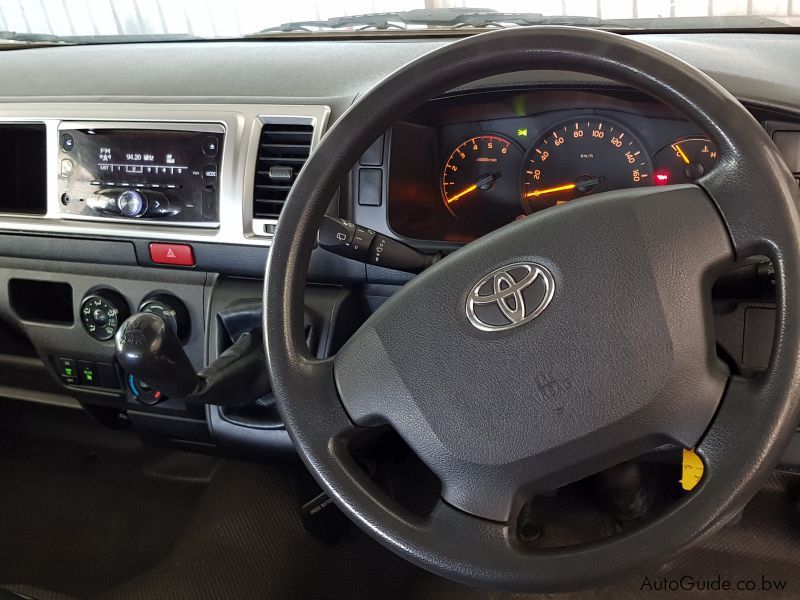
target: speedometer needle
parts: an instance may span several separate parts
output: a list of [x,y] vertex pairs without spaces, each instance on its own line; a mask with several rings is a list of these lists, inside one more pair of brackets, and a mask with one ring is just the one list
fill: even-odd
[[533,197],[537,197],[543,195],[562,191],[566,191],[574,189],[577,187],[575,183],[572,183],[563,185],[549,188],[535,190],[526,194],[525,197],[528,198]]
[[464,196],[474,191],[478,188],[478,184],[473,184],[460,192],[454,195],[447,198],[447,203],[452,203]]

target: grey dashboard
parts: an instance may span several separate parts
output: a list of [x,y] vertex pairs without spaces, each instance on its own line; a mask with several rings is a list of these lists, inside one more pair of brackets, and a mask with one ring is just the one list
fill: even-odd
[[[17,102],[65,101],[120,102],[265,102],[297,104],[322,103],[331,106],[334,120],[353,99],[399,66],[450,41],[446,39],[395,40],[202,42],[84,46],[12,51],[2,55],[0,93],[1,100]],[[738,34],[685,33],[635,35],[631,36],[680,57],[713,77],[742,101],[790,109],[797,106],[799,81],[787,76],[794,69],[799,53],[796,36],[788,34]],[[569,82],[598,83],[600,79],[587,75],[546,72],[526,72],[474,83],[473,87],[542,82]],[[30,72],[42,73],[40,77],[30,78]]]
[[[312,151],[329,128],[363,92],[404,64],[451,41],[443,38],[151,43],[43,48],[0,52],[0,124],[40,124],[46,139],[46,209],[39,215],[0,215],[0,344],[0,393],[23,399],[36,395],[54,402],[78,402],[101,418],[113,421],[123,414],[143,432],[165,443],[241,445],[249,450],[266,440],[283,448],[289,443],[267,398],[263,415],[228,414],[214,407],[205,411],[177,402],[145,406],[133,396],[125,373],[116,372],[117,381],[103,386],[65,375],[63,358],[78,365],[113,366],[114,341],[94,339],[83,330],[79,311],[90,296],[114,299],[126,313],[167,292],[183,299],[191,324],[185,347],[197,369],[209,363],[231,342],[223,326],[226,315],[242,301],[258,306],[271,233],[277,218],[256,217],[253,208],[264,125],[273,122],[308,127],[307,151]],[[105,123],[216,127],[226,139],[219,165],[219,223],[215,227],[193,228],[109,219],[81,220],[64,215],[60,205],[58,164],[63,154],[61,132],[72,123]],[[751,109],[768,128],[800,132],[800,80],[789,76],[800,60],[800,38],[789,34],[681,34],[635,35],[641,41],[672,53],[711,75]],[[365,314],[407,278],[382,269],[370,268],[316,251],[312,260],[311,283],[309,298],[318,339],[327,340],[319,352],[331,353]],[[448,96],[468,102],[486,92],[580,89],[587,97],[613,89],[615,84],[589,74],[531,70],[479,81]],[[331,203],[331,212],[367,221],[366,225],[390,234],[385,205],[368,212],[358,205],[358,175],[365,165],[389,178],[391,139],[387,134],[379,163],[362,162]],[[747,311],[769,310],[769,299],[755,298],[740,306],[728,330],[733,331],[728,350],[740,368],[758,369],[759,364],[743,364],[741,342]],[[152,244],[191,244],[194,258],[190,265],[158,264],[152,258]],[[25,311],[48,291],[58,305],[39,313]],[[350,285],[363,286],[358,299],[343,289]],[[27,375],[8,379],[3,372]]]

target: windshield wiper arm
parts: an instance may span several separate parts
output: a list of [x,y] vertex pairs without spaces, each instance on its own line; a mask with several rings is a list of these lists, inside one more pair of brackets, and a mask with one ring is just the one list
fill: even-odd
[[418,9],[402,12],[389,12],[337,17],[325,20],[313,20],[289,22],[262,30],[253,35],[267,34],[277,32],[289,32],[322,30],[332,30],[346,28],[361,30],[376,30],[403,29],[413,25],[449,28],[463,28],[468,27],[481,28],[502,27],[508,25],[568,25],[594,27],[610,23],[596,17],[570,16],[548,16],[538,13],[513,13],[488,10],[468,11],[461,9],[445,8],[447,9]]
[[209,39],[189,34],[161,34],[99,35],[79,35],[61,36],[43,33],[33,33],[9,31],[0,31],[0,47],[11,48],[22,48],[34,46],[74,45],[91,44],[135,43],[185,41],[200,41]]
[[20,46],[37,45],[50,45],[71,43],[56,35],[39,33],[31,33],[11,31],[0,31],[0,45],[5,44],[19,44]]

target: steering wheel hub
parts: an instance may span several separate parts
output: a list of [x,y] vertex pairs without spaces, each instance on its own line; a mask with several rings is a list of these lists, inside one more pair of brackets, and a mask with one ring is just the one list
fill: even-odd
[[[728,373],[714,355],[713,332],[708,328],[712,272],[733,258],[729,238],[711,200],[696,185],[609,193],[595,199],[533,216],[497,231],[441,261],[392,298],[340,351],[334,369],[343,404],[356,424],[368,426],[390,423],[442,481],[444,499],[462,510],[484,518],[505,522],[531,493],[556,488],[667,443],[693,448],[707,427],[722,395]],[[530,303],[539,310],[505,328],[477,328],[463,310],[486,285],[502,289],[486,295],[496,302],[508,302],[521,313],[527,309],[523,294],[540,278],[552,278]],[[472,290],[463,284],[490,270]],[[501,308],[495,318],[509,318]]]

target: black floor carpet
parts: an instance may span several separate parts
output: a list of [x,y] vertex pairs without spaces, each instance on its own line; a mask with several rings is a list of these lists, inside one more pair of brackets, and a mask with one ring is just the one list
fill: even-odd
[[[516,600],[541,598],[576,599],[683,598],[800,598],[800,519],[797,507],[797,478],[778,475],[748,508],[742,519],[664,568],[618,585],[577,594],[533,596],[495,593],[450,583],[405,563],[352,527],[335,547],[310,536],[301,526],[289,474],[296,466],[223,460],[144,447],[131,433],[106,430],[90,422],[83,414],[0,402],[0,583],[14,583],[38,597],[30,586],[80,598],[103,600],[214,599],[379,599]],[[787,580],[783,591],[717,592],[656,591],[657,582],[682,578],[749,580],[760,586],[764,580]]]
[[205,457],[146,448],[130,432],[106,430],[92,422],[82,412],[4,403],[0,412],[0,581],[29,584],[82,597],[90,596],[132,577],[158,564],[176,543],[202,494],[215,461]]

